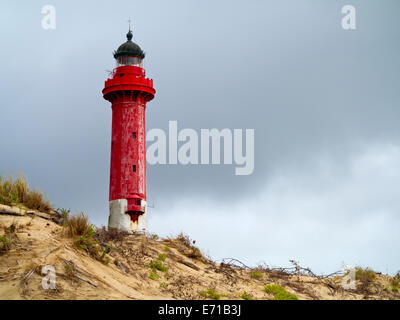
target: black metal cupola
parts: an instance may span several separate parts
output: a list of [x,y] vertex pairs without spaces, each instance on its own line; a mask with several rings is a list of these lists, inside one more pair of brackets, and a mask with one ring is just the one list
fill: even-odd
[[127,37],[127,41],[119,46],[119,48],[113,53],[114,57],[117,61],[117,65],[137,65],[141,63],[145,56],[145,54],[138,44],[137,46],[132,40],[133,35],[131,30],[129,30],[126,36]]

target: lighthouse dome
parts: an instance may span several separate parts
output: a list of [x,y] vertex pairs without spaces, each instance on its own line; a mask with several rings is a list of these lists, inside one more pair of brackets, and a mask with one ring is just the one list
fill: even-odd
[[144,59],[145,55],[145,54],[140,47],[140,46],[133,42],[132,41],[132,35],[133,37],[131,30],[129,30],[129,31],[126,36],[127,36],[127,41],[119,46],[119,48],[114,53],[114,58],[117,59],[121,57],[133,57],[141,59]]

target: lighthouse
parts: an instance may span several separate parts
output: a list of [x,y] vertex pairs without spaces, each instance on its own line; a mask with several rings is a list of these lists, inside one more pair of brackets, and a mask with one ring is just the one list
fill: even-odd
[[145,111],[147,102],[154,98],[155,92],[152,79],[146,78],[143,62],[145,55],[140,46],[132,41],[132,33],[130,27],[127,36],[127,41],[121,45],[113,54],[116,61],[116,67],[113,71],[111,77],[105,81],[105,86],[102,92],[104,98],[111,103],[112,113],[112,127],[109,196],[109,214],[108,227],[131,233],[146,230],[147,197],[146,192],[146,158],[145,135]]

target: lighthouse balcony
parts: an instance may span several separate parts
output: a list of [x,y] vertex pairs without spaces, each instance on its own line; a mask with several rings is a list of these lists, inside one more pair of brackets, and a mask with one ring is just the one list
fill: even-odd
[[104,98],[109,93],[115,91],[123,90],[138,91],[143,91],[154,95],[155,91],[153,87],[153,80],[145,77],[145,72],[142,68],[135,66],[120,66],[122,67],[115,68],[112,74],[112,78],[110,78],[105,81],[105,87],[103,91]]

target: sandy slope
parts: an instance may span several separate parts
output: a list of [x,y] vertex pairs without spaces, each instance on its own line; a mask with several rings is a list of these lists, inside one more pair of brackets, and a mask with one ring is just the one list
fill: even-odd
[[[13,224],[18,227],[13,235],[11,250],[0,254],[0,299],[205,299],[199,293],[205,290],[213,289],[223,295],[220,299],[241,299],[241,295],[246,291],[255,299],[273,299],[273,296],[262,291],[265,284],[278,284],[284,286],[287,291],[295,294],[301,299],[400,299],[399,295],[391,292],[391,277],[378,274],[373,282],[354,291],[345,291],[340,287],[341,277],[322,280],[314,277],[298,275],[291,275],[260,270],[263,279],[254,279],[250,277],[251,270],[215,263],[202,256],[197,256],[192,246],[181,239],[155,240],[145,235],[129,235],[120,240],[107,241],[111,249],[106,256],[110,261],[106,264],[96,260],[83,250],[76,247],[72,239],[67,237],[63,231],[63,227],[45,218],[34,214],[17,216],[0,214],[0,235],[4,233],[4,229]],[[46,265],[53,265],[56,270],[56,290],[46,290],[42,288],[42,268]],[[148,264],[157,260],[158,255],[163,253],[167,255],[163,264],[168,267],[168,272],[154,271],[160,278],[156,280],[149,279],[149,275],[152,271]]]

